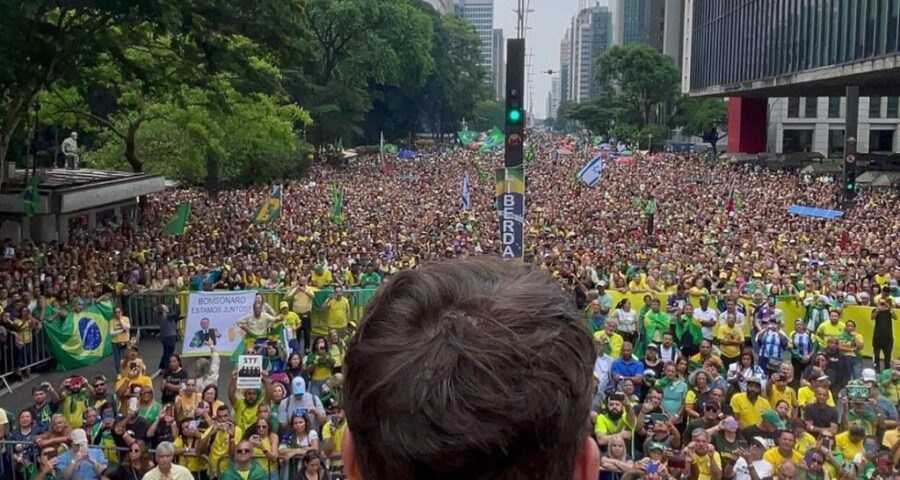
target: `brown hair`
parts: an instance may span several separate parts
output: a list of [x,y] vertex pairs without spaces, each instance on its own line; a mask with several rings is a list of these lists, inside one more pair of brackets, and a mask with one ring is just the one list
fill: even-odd
[[357,334],[349,345],[345,359],[344,407],[355,446],[355,457],[363,478],[368,480],[469,479],[569,478],[587,432],[594,351],[590,336],[571,300],[545,272],[493,258],[429,263],[418,269],[403,271],[384,286],[367,306]]

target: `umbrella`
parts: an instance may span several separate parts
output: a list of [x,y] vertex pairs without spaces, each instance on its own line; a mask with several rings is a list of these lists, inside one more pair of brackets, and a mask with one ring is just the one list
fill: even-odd
[[886,172],[874,180],[871,184],[874,187],[889,187],[900,183],[900,172]]

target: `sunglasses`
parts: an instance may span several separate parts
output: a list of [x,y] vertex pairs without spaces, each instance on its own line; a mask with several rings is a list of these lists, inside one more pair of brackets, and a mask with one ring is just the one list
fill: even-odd
[[93,387],[98,388],[103,387],[107,384],[103,383],[97,383],[93,385],[95,386]]
[[247,454],[251,452],[251,450],[247,449],[240,449],[236,450],[236,453],[241,454]]

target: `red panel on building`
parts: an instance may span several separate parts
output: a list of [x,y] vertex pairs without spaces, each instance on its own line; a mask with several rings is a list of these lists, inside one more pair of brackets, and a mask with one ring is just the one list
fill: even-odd
[[751,98],[729,97],[728,134],[728,153],[748,153],[752,154],[764,152],[766,149],[768,98]]

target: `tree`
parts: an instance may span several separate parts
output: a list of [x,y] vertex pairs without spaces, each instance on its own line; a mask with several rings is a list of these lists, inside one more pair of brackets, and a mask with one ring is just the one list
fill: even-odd
[[[19,1],[15,0],[0,0],[0,64],[0,166],[5,164],[11,138],[27,116],[40,92],[58,79],[78,75],[79,67],[90,63],[100,55],[118,50],[121,46],[119,32],[126,31],[142,22],[144,18],[152,14],[152,2],[135,2],[124,0],[61,2],[50,0]],[[6,168],[0,168],[0,187],[4,183]]]
[[679,99],[676,105],[676,112],[673,118],[673,124],[681,128],[684,134],[701,137],[705,142],[710,143],[714,156],[717,156],[717,142],[726,135],[725,131],[727,127],[727,118],[728,112],[726,103],[723,99],[713,98],[701,98],[684,96]]
[[287,79],[287,89],[294,100],[307,107],[315,123],[310,135],[318,155],[323,151],[323,145],[334,141],[339,137],[361,136],[365,113],[371,109],[372,99],[369,90],[370,85],[399,86],[421,85],[433,66],[431,56],[431,26],[424,14],[407,3],[387,0],[308,0],[297,24],[297,37],[284,68],[291,72]]
[[680,75],[671,58],[646,45],[632,45],[630,46],[614,46],[597,59],[598,72],[597,77],[604,91],[619,99],[625,110],[622,114],[630,123],[634,123],[639,130],[649,123],[656,121],[659,116],[654,114],[659,107],[675,98]]
[[621,110],[606,102],[594,101],[585,103],[573,104],[567,113],[568,119],[576,122],[591,133],[597,135],[608,135],[614,122]]
[[490,129],[494,126],[502,127],[504,125],[506,112],[504,103],[497,100],[481,100],[475,107],[469,125],[470,129],[474,129],[478,131],[486,131]]

